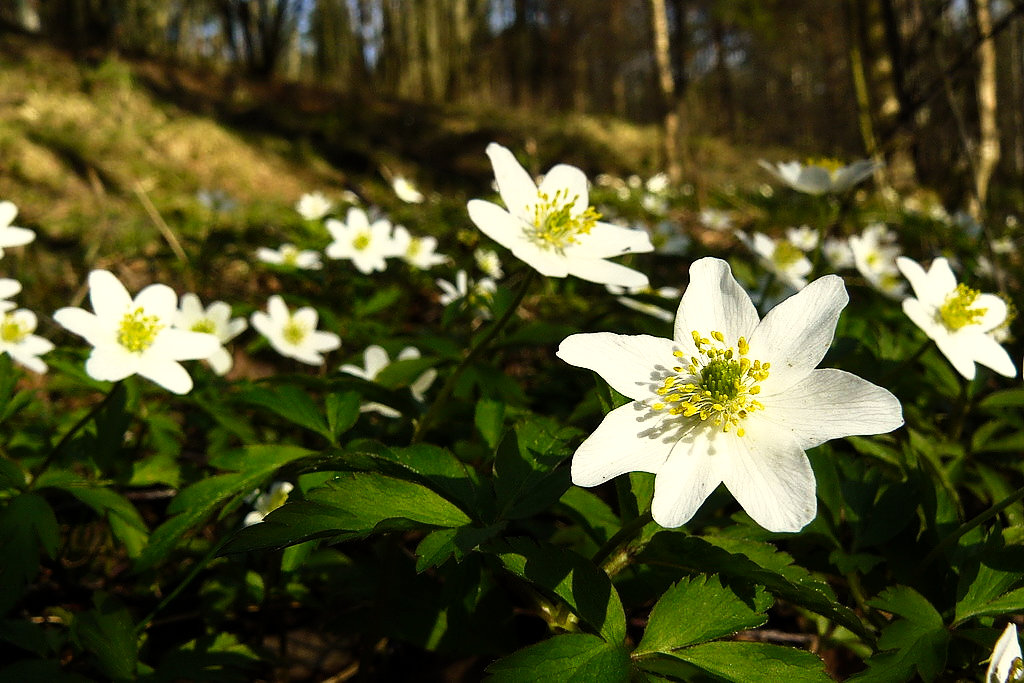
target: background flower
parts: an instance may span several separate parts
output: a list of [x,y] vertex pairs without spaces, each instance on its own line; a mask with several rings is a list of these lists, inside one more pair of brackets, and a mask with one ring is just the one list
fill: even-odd
[[318,322],[318,313],[311,307],[301,307],[293,315],[280,295],[273,295],[268,300],[267,313],[259,311],[252,313],[251,320],[253,327],[265,337],[274,349],[282,355],[313,365],[319,365],[324,363],[323,353],[339,348],[341,344],[340,338],[334,333],[316,330]]

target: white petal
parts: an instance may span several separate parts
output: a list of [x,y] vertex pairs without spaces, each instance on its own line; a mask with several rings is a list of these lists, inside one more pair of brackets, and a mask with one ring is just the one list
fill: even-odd
[[34,231],[24,228],[11,226],[0,230],[0,240],[3,247],[21,246],[30,243],[35,239],[36,235]]
[[645,405],[635,402],[617,408],[606,415],[600,425],[579,447],[573,457],[571,467],[572,482],[577,485],[586,487],[599,485],[621,474],[632,471],[657,472],[662,468],[677,439],[652,434],[657,432],[662,416],[653,412]]
[[672,371],[673,363],[678,361],[672,354],[676,345],[670,340],[646,335],[623,335],[604,332],[572,335],[562,341],[556,353],[558,357],[569,364],[595,371],[616,391],[635,400],[644,400],[655,396],[653,392]]
[[759,323],[758,314],[749,296],[732,275],[730,267],[724,260],[707,257],[694,262],[690,268],[690,282],[683,295],[677,312],[674,331],[675,340],[692,349],[692,331],[696,330],[704,336],[713,331],[721,331],[729,344],[734,344],[740,336],[749,337]]
[[1005,349],[994,339],[986,334],[980,336],[976,343],[974,354],[976,362],[986,366],[1006,377],[1016,377],[1017,371],[1013,361]]
[[579,237],[579,243],[572,245],[566,249],[567,254],[592,258],[604,258],[621,255],[627,253],[646,253],[654,250],[654,246],[647,231],[627,228],[600,222],[595,224],[587,235]]
[[143,353],[147,356],[158,356],[169,359],[180,360],[207,359],[222,347],[216,335],[177,329],[163,329],[152,345]]
[[138,371],[138,356],[123,351],[118,347],[98,347],[93,350],[86,362],[85,367],[87,373],[95,379],[103,381],[118,381],[134,374]]
[[233,356],[226,348],[222,347],[210,356],[207,360],[214,372],[219,376],[227,375],[233,365]]
[[869,176],[874,172],[876,165],[874,161],[864,159],[855,162],[838,170],[832,180],[832,188],[834,192],[844,192],[860,182]]
[[510,248],[514,244],[518,244],[522,239],[524,223],[521,218],[514,216],[497,205],[483,200],[476,199],[468,201],[467,210],[471,219],[483,233],[498,243]]
[[816,512],[815,478],[806,455],[789,433],[777,431],[771,423],[757,421],[753,415],[745,421],[746,436],[740,437],[734,434],[722,434],[720,438],[730,441],[728,466],[722,472],[725,485],[752,519],[767,530],[778,532],[796,532],[813,520]]
[[82,337],[93,346],[112,341],[112,329],[110,324],[106,324],[96,315],[80,308],[66,307],[55,312],[53,316],[55,321],[73,333]]
[[7,299],[19,293],[22,288],[21,284],[17,280],[9,278],[0,278],[0,299]]
[[309,334],[306,344],[320,353],[334,350],[341,346],[341,341],[338,335],[330,332],[318,331],[314,331]]
[[840,313],[849,300],[842,278],[835,275],[827,275],[815,281],[771,310],[749,338],[750,358],[771,362],[770,376],[762,385],[762,393],[771,394],[783,391],[805,377],[821,361],[831,344]]
[[972,303],[971,308],[980,309],[986,310],[981,318],[976,324],[981,331],[988,332],[1000,326],[1006,321],[1007,313],[1007,303],[998,295],[981,293]]
[[940,351],[965,379],[973,380],[976,373],[975,363],[977,355],[973,342],[980,342],[982,335],[974,335],[966,336],[962,335],[952,336],[947,333],[941,333],[932,337]]
[[538,199],[538,192],[537,187],[530,175],[517,160],[510,150],[492,141],[486,148],[486,152],[491,161],[499,193],[509,212],[517,216],[530,216]]
[[277,326],[283,326],[291,317],[289,310],[282,297],[276,294],[269,297],[267,307],[270,320]]
[[369,219],[365,211],[358,207],[350,207],[346,215],[345,227],[347,228],[346,233],[359,232],[365,230],[369,227]]
[[600,284],[610,284],[630,288],[642,288],[649,286],[649,280],[646,274],[617,263],[600,259],[567,259],[568,273],[582,279]]
[[769,422],[779,431],[791,434],[801,449],[808,449],[831,439],[855,435],[885,434],[903,425],[902,410],[898,399],[887,390],[850,373],[834,369],[817,369],[785,392],[761,399],[766,410],[756,412],[757,420]]
[[832,183],[831,177],[826,169],[816,166],[809,166],[801,169],[795,181],[790,183],[795,189],[810,194],[817,195],[822,194],[830,190]]
[[9,200],[0,201],[0,228],[9,226],[17,216],[18,210],[15,204]]
[[138,369],[138,374],[149,379],[172,392],[178,394],[186,394],[192,389],[193,385],[191,377],[181,364],[171,360],[164,360],[160,362],[146,363]]
[[945,295],[955,290],[957,285],[957,279],[950,266],[947,259],[942,256],[933,260],[930,266],[927,274],[928,278],[928,285],[932,291],[941,292]]
[[93,270],[88,277],[88,281],[90,292],[90,301],[94,311],[100,318],[119,322],[129,309],[132,303],[132,299],[124,285],[111,273],[105,270]]
[[989,666],[984,679],[985,683],[996,681],[1000,683],[1007,683],[1013,670],[1013,666],[1016,660],[1021,658],[1022,654],[1015,624],[1011,622],[1007,624],[1003,632],[997,641],[992,653]]
[[588,182],[585,174],[579,168],[565,164],[558,164],[548,171],[538,188],[539,193],[546,194],[551,201],[560,189],[567,199],[575,199],[571,215],[577,215],[585,211],[589,204],[588,199]]
[[684,441],[678,442],[664,465],[658,471],[655,482],[655,489],[651,509],[654,520],[666,528],[675,528],[688,522],[707,498],[721,482],[721,467],[728,454],[722,452],[710,441],[706,430],[698,430]]
[[164,284],[151,284],[140,291],[133,302],[137,306],[144,308],[147,316],[156,316],[163,325],[172,320],[177,309],[177,296],[173,289]]
[[379,372],[390,364],[390,359],[388,354],[383,348],[378,345],[369,345],[364,352],[364,363],[367,375],[369,379],[375,379]]

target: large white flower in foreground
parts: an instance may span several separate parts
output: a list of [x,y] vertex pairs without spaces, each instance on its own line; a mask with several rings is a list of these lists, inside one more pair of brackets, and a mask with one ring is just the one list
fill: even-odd
[[245,319],[240,317],[231,319],[231,306],[224,301],[215,301],[204,308],[198,296],[192,293],[186,293],[181,298],[180,307],[174,322],[176,328],[212,334],[217,337],[221,347],[207,359],[215,374],[224,375],[231,369],[233,362],[231,353],[222,345],[238,336],[248,325]]
[[[364,352],[364,367],[360,367],[353,364],[344,364],[339,369],[342,373],[350,374],[373,383],[382,370],[389,366],[392,362],[386,350],[378,345],[369,345]],[[409,385],[410,393],[417,402],[423,402],[426,392],[436,379],[437,371],[432,368],[428,368],[414,381]],[[376,412],[386,417],[395,418],[402,416],[399,411],[389,406],[376,402],[363,402],[360,408],[360,412]],[[417,348],[409,346],[402,349],[396,358],[397,361],[421,358],[421,353]]]
[[845,192],[872,174],[877,166],[872,160],[860,160],[846,166],[835,160],[810,160],[806,165],[796,161],[780,162],[774,165],[764,160],[759,160],[759,165],[781,181],[798,191],[814,195],[821,195],[829,192],[838,193]]
[[1007,626],[995,645],[983,683],[1019,683],[1024,680],[1024,662],[1015,624],[1011,622]]
[[798,531],[816,516],[815,478],[804,451],[835,437],[889,432],[903,424],[900,402],[888,391],[840,369],[815,369],[831,344],[839,315],[848,299],[841,277],[823,276],[772,310],[761,320],[749,296],[735,280],[726,262],[706,257],[690,266],[690,281],[676,314],[674,339],[607,333],[576,334],[563,340],[556,355],[568,363],[593,370],[633,402],[613,410],[575,452],[570,470],[574,484],[593,487],[628,471],[656,472],[652,517],[664,527],[676,527],[690,520],[704,500],[723,482],[756,523],[772,531]]
[[174,393],[183,394],[189,392],[193,385],[192,379],[179,361],[210,358],[221,345],[213,334],[176,329],[172,326],[177,313],[178,297],[170,287],[155,283],[142,289],[134,299],[115,275],[103,269],[90,272],[88,279],[93,314],[81,308],[65,307],[54,313],[54,320],[72,332],[84,338],[94,347],[85,365],[86,372],[96,380],[117,381],[138,373]]
[[37,319],[34,313],[25,309],[21,309],[10,312],[3,312],[0,316],[0,354],[7,353],[13,360],[37,373],[46,373],[47,365],[38,357],[54,349],[54,345],[46,339],[34,334],[37,324]]
[[927,271],[911,259],[901,256],[897,261],[897,266],[910,283],[917,298],[905,298],[902,304],[905,314],[932,339],[958,372],[969,380],[975,377],[975,364],[980,363],[1007,377],[1016,377],[1017,370],[1007,351],[994,339],[993,332],[1005,324],[1008,312],[1006,301],[995,295],[982,293],[957,282],[956,278],[945,258],[936,258]]
[[11,225],[19,211],[11,201],[0,201],[0,258],[4,255],[3,248],[24,245],[33,241],[36,236],[32,230]]
[[467,205],[470,218],[488,236],[511,250],[513,254],[545,276],[564,277],[571,275],[593,282],[631,287],[646,286],[649,280],[644,274],[606,259],[628,253],[651,252],[654,248],[647,233],[600,222],[601,217],[588,202],[588,189],[586,175],[578,168],[563,164],[556,165],[546,174],[539,187],[509,149],[492,142],[486,150],[492,164],[499,193],[506,209],[485,200],[473,199]]
[[337,349],[342,344],[337,334],[317,330],[318,314],[313,307],[301,307],[293,315],[279,295],[272,295],[268,301],[267,313],[259,311],[253,313],[251,317],[252,326],[267,339],[273,348],[281,354],[311,365],[320,365],[325,363],[321,353]]
[[378,219],[371,224],[365,211],[357,207],[350,207],[344,223],[335,219],[328,219],[325,225],[334,240],[326,247],[325,253],[331,259],[350,259],[359,271],[364,274],[386,270],[386,258],[396,255],[392,235],[392,224],[386,219]]

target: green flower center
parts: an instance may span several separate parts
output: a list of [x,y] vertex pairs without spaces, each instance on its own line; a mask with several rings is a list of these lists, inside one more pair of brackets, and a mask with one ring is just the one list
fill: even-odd
[[9,313],[4,315],[3,321],[0,325],[0,339],[8,343],[19,343],[33,331],[27,325],[23,326],[12,314]]
[[119,326],[116,338],[117,342],[127,350],[133,353],[141,353],[151,346],[160,332],[164,327],[157,316],[145,316],[143,307],[139,307],[132,311],[125,314]]
[[282,337],[289,343],[296,346],[301,343],[308,333],[308,329],[303,325],[292,318],[284,325],[282,331]]
[[369,247],[371,240],[370,232],[362,232],[357,235],[353,241],[353,247],[358,251],[362,251]]
[[841,161],[835,158],[826,158],[811,158],[807,159],[806,164],[808,166],[817,166],[825,169],[831,176],[841,169],[844,165]]
[[281,247],[280,251],[282,258],[282,264],[290,266],[296,266],[298,261],[299,251],[297,248],[291,245],[286,245]]
[[968,325],[978,324],[987,311],[987,308],[975,308],[971,307],[981,293],[961,283],[957,285],[956,289],[948,295],[942,305],[938,309],[936,319],[952,331],[957,331]]
[[422,240],[419,238],[412,238],[406,250],[407,257],[412,258],[416,257],[422,250]]
[[552,196],[542,192],[533,208],[533,222],[525,231],[529,239],[538,246],[546,250],[553,250],[562,254],[568,245],[579,243],[578,235],[587,235],[602,216],[592,206],[588,206],[582,213],[573,213],[578,196],[569,197],[567,189],[560,189]]
[[[699,332],[693,330],[692,335],[699,354],[690,357],[686,365],[673,367],[674,374],[667,377],[656,391],[665,401],[652,404],[655,411],[668,410],[669,414],[696,417],[726,432],[734,428],[741,438],[745,433],[740,423],[751,412],[764,409],[763,405],[753,397],[760,393],[760,383],[769,376],[770,364],[747,358],[749,347],[744,337],[739,338],[735,347],[726,345],[722,332],[713,331],[710,338],[702,337]],[[683,352],[678,350],[673,353],[678,358],[683,358]]]
[[772,254],[772,260],[777,267],[781,269],[786,269],[797,263],[804,255],[802,251],[787,240],[781,240],[776,243],[775,249]]
[[216,331],[216,327],[215,322],[208,318],[204,318],[195,322],[191,327],[191,331],[203,333],[214,334]]

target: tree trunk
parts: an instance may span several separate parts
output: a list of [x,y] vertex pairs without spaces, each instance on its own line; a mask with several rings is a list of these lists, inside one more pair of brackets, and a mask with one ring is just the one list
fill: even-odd
[[981,40],[977,50],[979,66],[977,85],[977,99],[979,123],[979,141],[975,174],[975,193],[970,204],[971,215],[979,222],[984,212],[990,180],[1000,157],[1000,142],[997,122],[996,57],[996,49],[992,31],[991,9],[989,0],[974,0],[975,17],[979,36]]
[[659,90],[662,108],[664,132],[663,147],[667,172],[671,181],[676,184],[682,180],[682,170],[679,160],[680,138],[680,122],[675,93],[675,84],[671,69],[670,48],[665,0],[651,0],[651,16],[654,41],[654,53],[657,69]]

